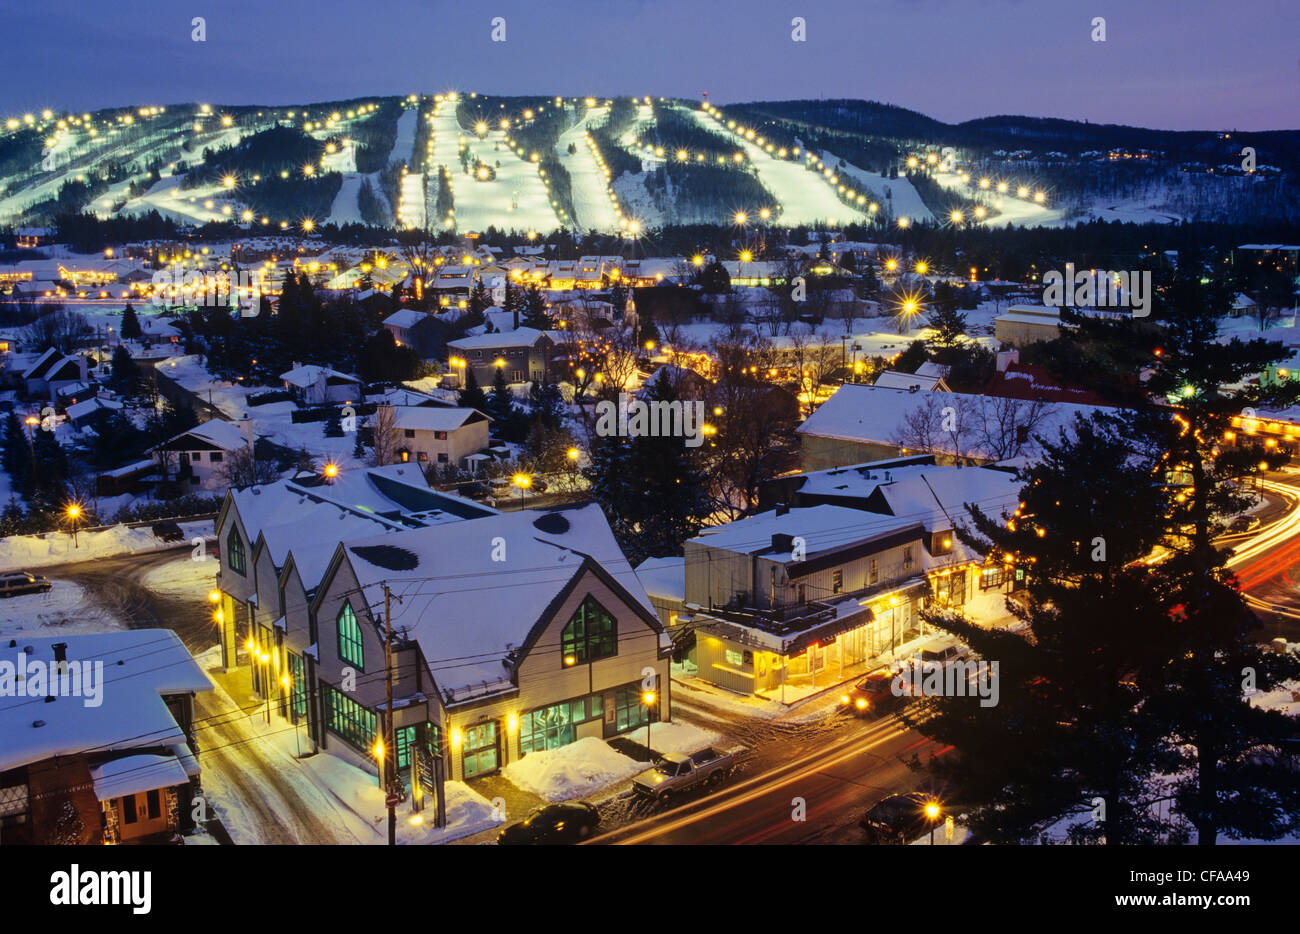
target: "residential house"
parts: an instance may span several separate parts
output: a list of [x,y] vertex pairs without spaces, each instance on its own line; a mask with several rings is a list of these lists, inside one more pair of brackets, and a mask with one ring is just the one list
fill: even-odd
[[286,389],[293,393],[303,405],[342,404],[360,402],[362,395],[362,383],[357,376],[340,372],[324,366],[295,364],[291,370],[280,374]]
[[237,423],[214,419],[203,423],[166,441],[155,450],[154,457],[162,480],[179,483],[203,491],[223,490],[228,484],[226,477],[226,462],[235,453],[252,446],[255,440],[251,420],[246,418]]
[[445,324],[436,317],[425,312],[409,308],[400,308],[384,319],[381,325],[391,332],[398,346],[407,346],[416,350],[422,358],[441,358],[445,352]]
[[396,452],[403,462],[413,461],[419,464],[443,466],[449,465],[467,466],[466,458],[488,447],[491,418],[476,409],[457,407],[392,405],[393,429],[396,433]]
[[54,403],[60,390],[79,383],[88,384],[88,366],[86,358],[79,354],[64,354],[53,347],[43,352],[29,368],[22,373],[21,378],[24,382],[27,394],[33,397],[45,397]]
[[466,369],[472,370],[480,386],[491,386],[498,368],[504,371],[508,382],[539,381],[546,379],[549,371],[552,353],[555,343],[546,332],[527,327],[521,327],[510,332],[486,334],[449,341],[447,345],[452,372],[456,374],[460,386],[464,384]]
[[886,370],[879,374],[874,384],[876,387],[899,389],[911,391],[913,386],[920,391],[939,391],[946,392],[951,391],[941,376],[902,373],[890,370]]
[[162,628],[7,639],[1,652],[0,683],[11,681],[0,697],[0,844],[81,844],[178,842],[178,834],[194,828],[192,802],[201,785],[195,731],[194,696],[213,689],[210,681],[175,633]]

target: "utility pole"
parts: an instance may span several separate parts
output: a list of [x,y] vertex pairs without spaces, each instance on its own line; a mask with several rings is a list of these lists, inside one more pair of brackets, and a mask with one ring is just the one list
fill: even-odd
[[397,802],[396,779],[396,754],[394,738],[393,697],[392,635],[391,612],[391,591],[386,581],[383,585],[385,602],[384,618],[385,626],[385,666],[386,674],[385,735],[384,740],[386,751],[384,758],[386,801],[388,813],[388,845],[394,846],[396,842],[396,806]]

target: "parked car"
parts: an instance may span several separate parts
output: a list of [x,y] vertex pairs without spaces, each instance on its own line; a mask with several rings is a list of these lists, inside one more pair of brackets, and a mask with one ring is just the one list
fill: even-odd
[[176,522],[169,521],[155,523],[152,527],[153,533],[156,537],[165,542],[175,542],[184,540],[184,535],[182,530]]
[[48,592],[52,587],[51,582],[45,577],[25,572],[8,572],[0,575],[0,597],[10,597],[19,595]]
[[[911,842],[930,830],[939,817],[937,806],[929,795],[919,792],[888,795],[869,808],[858,824],[866,831],[868,843],[901,845]],[[936,808],[934,819],[927,812],[927,807]]]
[[921,653],[922,662],[938,663],[944,666],[952,662],[961,661],[969,657],[969,650],[965,645],[955,644],[931,649],[924,649]]
[[1259,527],[1261,521],[1258,516],[1248,515],[1236,516],[1229,524],[1228,529],[1233,534],[1250,532]]
[[572,843],[592,835],[599,822],[599,813],[595,807],[584,801],[552,804],[535,809],[522,821],[505,828],[498,834],[498,845],[535,845]]
[[896,676],[894,672],[887,668],[881,668],[869,673],[860,681],[839,697],[839,709],[860,716],[874,716],[881,715],[897,707],[904,701],[903,697],[895,696],[891,686]]
[[689,755],[670,753],[657,760],[653,768],[637,776],[633,781],[633,790],[638,796],[666,804],[687,790],[705,785],[717,785],[730,776],[734,766],[734,757],[729,754],[720,754],[710,747]]

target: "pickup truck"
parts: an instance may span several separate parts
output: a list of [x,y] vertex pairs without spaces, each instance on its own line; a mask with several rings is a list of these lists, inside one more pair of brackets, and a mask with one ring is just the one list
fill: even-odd
[[718,785],[729,776],[734,766],[734,757],[730,754],[720,754],[710,747],[690,755],[666,754],[657,761],[652,769],[636,777],[633,781],[633,789],[638,796],[662,803],[667,803],[686,791],[703,785]]

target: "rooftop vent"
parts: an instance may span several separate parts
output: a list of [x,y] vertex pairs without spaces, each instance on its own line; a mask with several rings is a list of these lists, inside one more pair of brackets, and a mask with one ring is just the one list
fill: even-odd
[[354,546],[351,551],[366,562],[391,571],[404,571],[413,570],[419,566],[419,559],[414,553],[406,549],[389,545]]
[[548,513],[537,518],[533,523],[534,527],[543,532],[556,535],[563,534],[569,531],[571,527],[569,520],[559,513]]

